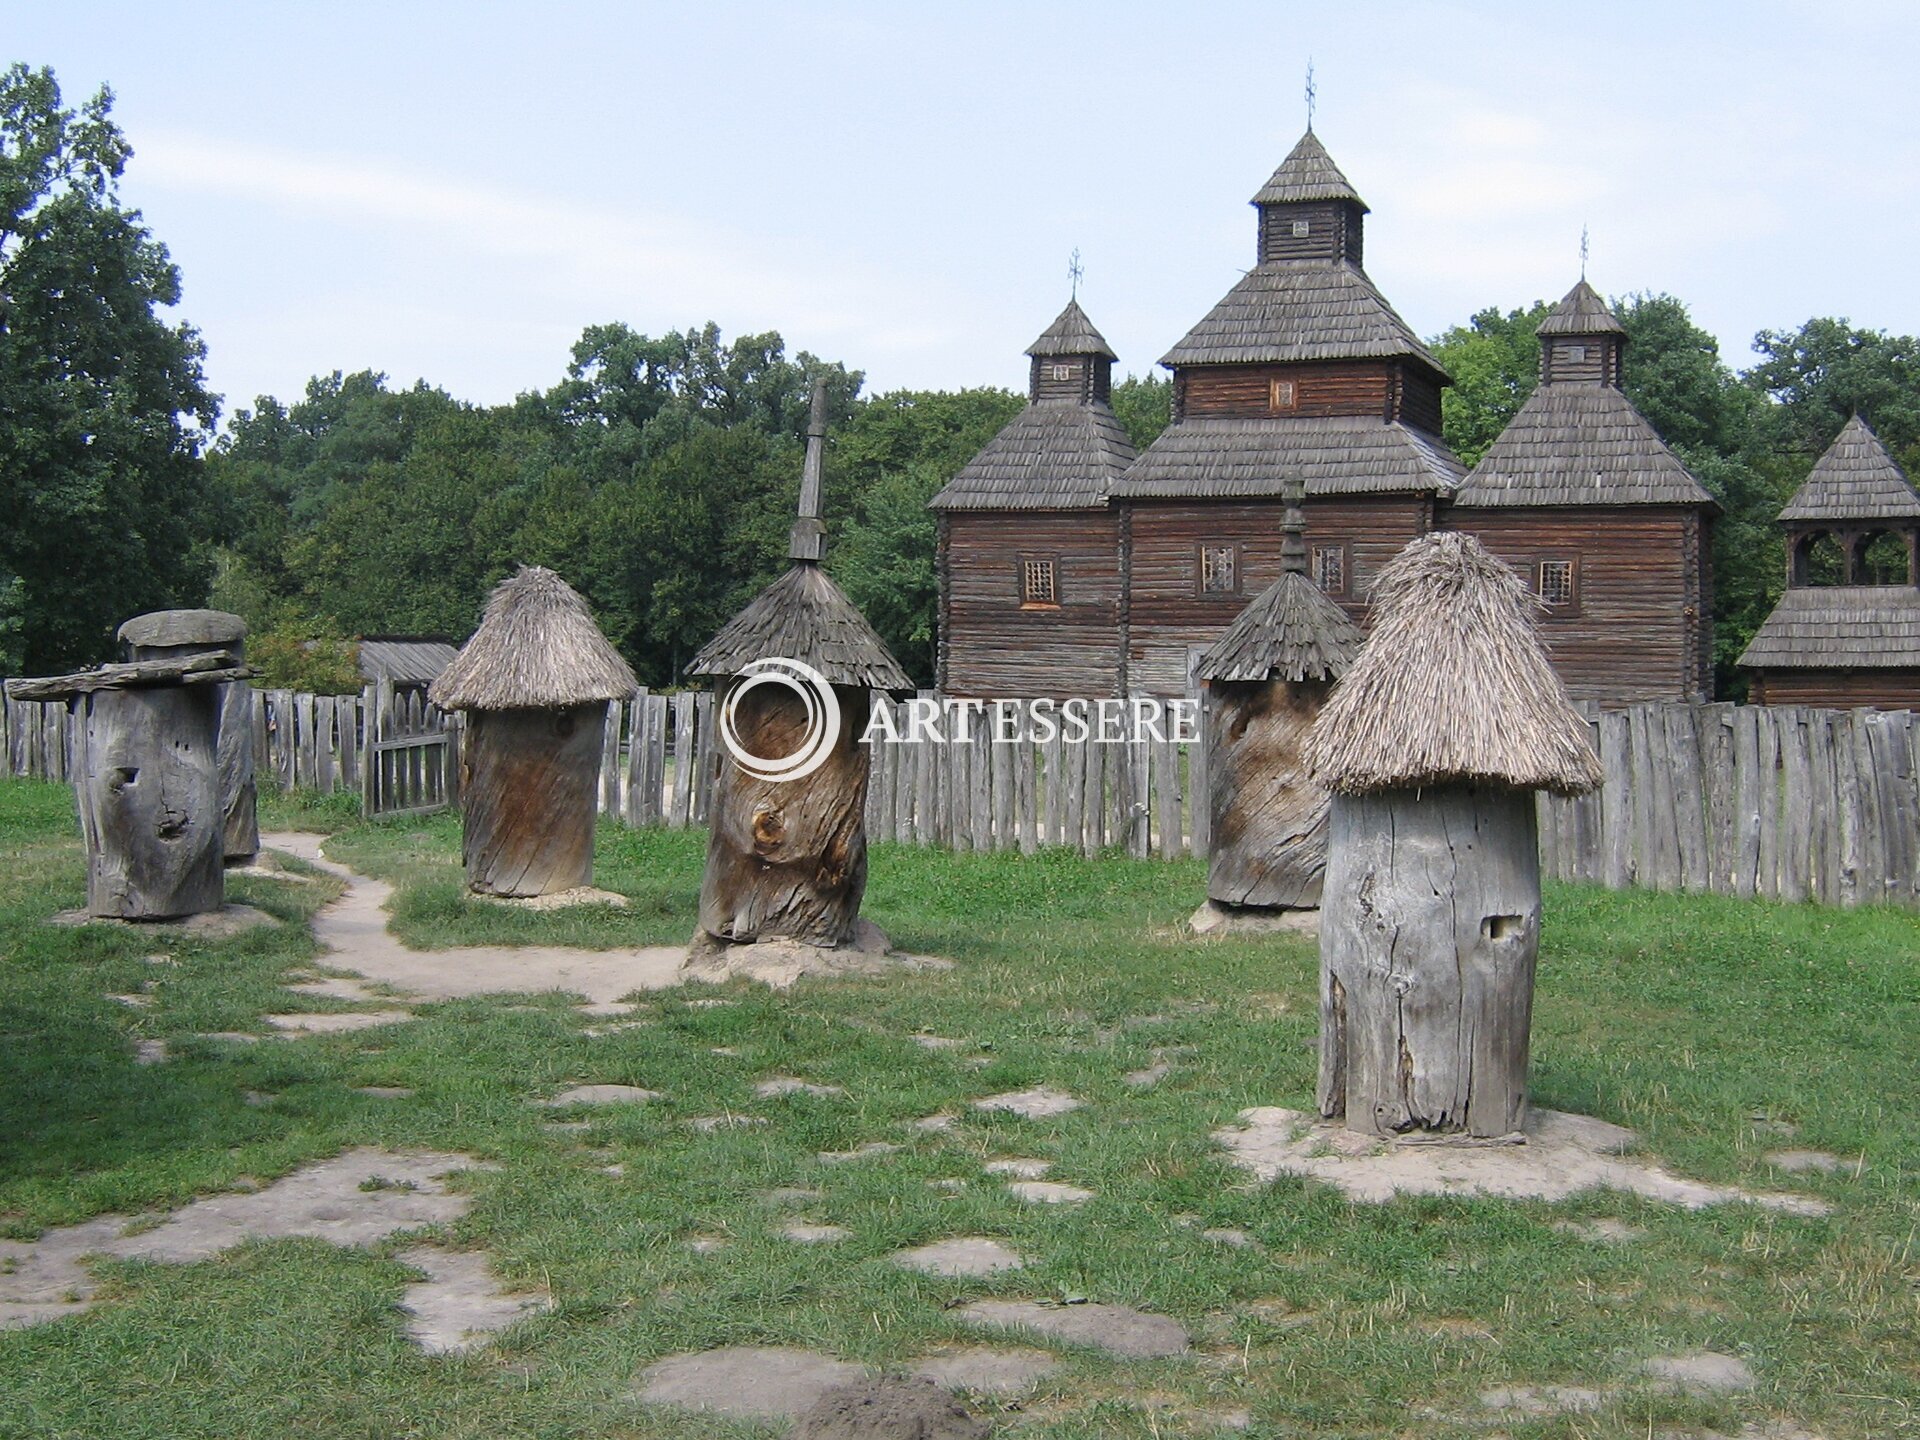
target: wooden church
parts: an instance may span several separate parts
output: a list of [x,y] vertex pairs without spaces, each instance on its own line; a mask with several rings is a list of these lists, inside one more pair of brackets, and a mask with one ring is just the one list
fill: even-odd
[[1786,532],[1787,589],[1738,662],[1750,674],[1750,699],[1760,704],[1920,709],[1920,495],[1865,421],[1856,415],[1843,429],[1778,517]]
[[1282,486],[1302,481],[1309,576],[1327,596],[1360,621],[1370,580],[1413,538],[1443,527],[1469,530],[1531,578],[1553,618],[1546,635],[1572,694],[1604,703],[1703,698],[1708,686],[1707,530],[1714,504],[1620,391],[1625,332],[1584,280],[1543,325],[1542,386],[1470,477],[1441,436],[1441,394],[1450,377],[1364,272],[1365,204],[1310,128],[1255,197],[1255,265],[1160,361],[1173,372],[1172,423],[1136,458],[1106,403],[1114,355],[1075,303],[1034,344],[1030,405],[931,502],[939,517],[940,688],[957,696],[1193,694],[1198,660],[1251,600],[1282,576]]

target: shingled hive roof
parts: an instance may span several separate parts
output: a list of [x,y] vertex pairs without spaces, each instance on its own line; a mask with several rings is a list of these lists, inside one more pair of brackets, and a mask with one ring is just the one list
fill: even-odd
[[1610,334],[1626,335],[1626,330],[1602,297],[1591,287],[1583,277],[1539,324],[1536,333],[1543,336],[1561,334],[1573,335]]
[[1205,364],[1313,361],[1351,358],[1412,358],[1445,379],[1439,363],[1360,269],[1344,261],[1286,260],[1263,263],[1247,273],[1159,362],[1170,367]]
[[1309,129],[1250,203],[1255,205],[1332,200],[1345,200],[1358,204],[1364,213],[1368,208],[1332,159],[1314,132]]
[[1462,532],[1440,532],[1414,539],[1380,574],[1371,590],[1371,636],[1323,709],[1306,745],[1305,758],[1314,781],[1342,794],[1415,790],[1452,782],[1482,782],[1575,795],[1596,788],[1603,777],[1587,723],[1575,710],[1536,633],[1534,603],[1521,576]]
[[1855,414],[1816,463],[1808,477],[1778,517],[1785,522],[1913,519],[1920,516],[1920,496],[1882,443],[1864,420]]
[[1068,305],[1024,353],[1036,357],[1094,355],[1111,361],[1118,358],[1075,299],[1070,299]]
[[540,566],[523,567],[493,590],[478,628],[429,688],[429,700],[443,710],[555,709],[628,697],[638,686],[631,669],[597,627],[584,600],[555,572]]
[[1920,668],[1920,588],[1903,585],[1879,586],[1813,586],[1788,589],[1737,662],[1743,668],[1856,669]]
[[777,657],[799,661],[814,668],[830,684],[898,691],[912,690],[912,682],[870,625],[832,579],[814,563],[795,564],[732,619],[694,656],[688,674],[724,678],[742,673],[752,662]]
[[1459,488],[1454,504],[1461,507],[1676,505],[1716,506],[1714,499],[1691,475],[1622,392],[1610,385],[1543,384],[1537,388]]
[[1350,667],[1364,637],[1357,625],[1304,574],[1289,572],[1257,596],[1199,660],[1195,674],[1202,680],[1234,682],[1283,681],[1324,681],[1338,679]]
[[1104,507],[1112,485],[1136,459],[1134,447],[1114,413],[1103,403],[1080,404],[1062,400],[1045,400],[1029,405],[1012,420],[929,502],[934,509],[1072,509]]
[[1439,438],[1400,423],[1384,423],[1375,416],[1291,417],[1280,423],[1270,419],[1200,418],[1169,426],[1112,487],[1114,497],[1159,498],[1278,496],[1287,474],[1302,478],[1310,496],[1380,493],[1451,493],[1463,477],[1463,467]]

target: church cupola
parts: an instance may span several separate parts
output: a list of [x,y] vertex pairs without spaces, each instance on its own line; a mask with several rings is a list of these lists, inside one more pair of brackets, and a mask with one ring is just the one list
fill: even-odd
[[1031,358],[1030,401],[1058,400],[1076,404],[1110,401],[1111,369],[1117,357],[1074,298],[1025,352]]
[[1587,384],[1621,388],[1627,332],[1605,302],[1583,277],[1538,326],[1537,333],[1541,345],[1540,380],[1542,384]]
[[1259,214],[1257,264],[1296,260],[1345,261],[1357,267],[1363,265],[1363,217],[1369,210],[1310,128],[1251,202]]

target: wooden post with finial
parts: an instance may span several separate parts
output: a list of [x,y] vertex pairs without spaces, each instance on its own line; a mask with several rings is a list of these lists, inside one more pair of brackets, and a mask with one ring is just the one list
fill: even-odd
[[910,690],[908,678],[857,610],[821,568],[825,547],[822,498],[827,392],[822,378],[813,387],[798,510],[788,549],[794,565],[732,620],[694,657],[689,673],[715,677],[724,759],[718,779],[700,900],[700,927],[688,959],[695,973],[726,973],[728,947],[778,939],[833,949],[855,943],[868,865],[864,819],[871,760],[864,741],[874,689]]

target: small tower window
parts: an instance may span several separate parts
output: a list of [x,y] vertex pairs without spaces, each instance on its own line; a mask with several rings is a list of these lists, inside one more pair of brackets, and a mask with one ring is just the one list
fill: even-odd
[[1296,385],[1294,381],[1275,379],[1270,382],[1270,409],[1274,411],[1290,410],[1296,406]]
[[1578,603],[1577,570],[1576,562],[1570,559],[1540,560],[1536,568],[1536,591],[1540,600],[1555,614],[1571,614]]
[[1292,224],[1292,235],[1296,238],[1306,238],[1310,232],[1310,223],[1306,220],[1294,220]]
[[1584,364],[1587,359],[1587,347],[1583,344],[1573,344],[1565,347],[1564,352],[1567,361],[1572,364]]
[[1316,586],[1328,595],[1337,596],[1346,594],[1348,569],[1345,544],[1313,545],[1310,556],[1310,572]]
[[1237,550],[1230,546],[1202,546],[1199,553],[1200,587],[1203,594],[1232,594],[1238,589]]
[[1063,363],[1055,363],[1050,368],[1052,381],[1067,381],[1073,378],[1074,368],[1071,364]]
[[1022,604],[1028,606],[1056,606],[1058,602],[1056,560],[1049,558],[1024,558],[1021,565],[1022,581]]

